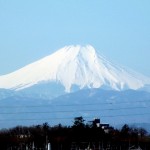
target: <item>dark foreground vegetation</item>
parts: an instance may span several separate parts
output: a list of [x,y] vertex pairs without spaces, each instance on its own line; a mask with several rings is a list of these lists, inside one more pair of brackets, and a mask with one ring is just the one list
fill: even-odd
[[0,150],[131,150],[135,149],[150,150],[150,137],[146,130],[142,128],[137,128],[129,127],[128,125],[124,125],[120,130],[114,128],[107,125],[98,123],[95,121],[85,124],[82,117],[75,118],[72,126],[63,126],[60,124],[52,127],[47,124],[49,123],[44,123],[43,125],[39,125],[28,127],[18,126],[14,128],[0,130]]

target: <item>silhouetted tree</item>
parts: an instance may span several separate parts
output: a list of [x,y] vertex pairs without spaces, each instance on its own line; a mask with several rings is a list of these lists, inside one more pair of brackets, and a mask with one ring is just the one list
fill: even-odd
[[145,136],[145,134],[146,136],[148,132],[143,128],[139,128],[138,131],[139,134],[141,138]]
[[84,121],[85,121],[82,116],[80,117],[78,117],[74,118],[74,122],[73,127],[76,127],[81,128],[85,127]]

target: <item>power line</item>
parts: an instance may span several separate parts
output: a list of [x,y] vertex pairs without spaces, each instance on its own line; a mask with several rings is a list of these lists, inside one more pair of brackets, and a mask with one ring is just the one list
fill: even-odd
[[21,106],[23,105],[10,106],[6,105],[8,106],[2,106],[1,104],[0,108],[26,108],[41,107],[47,107],[58,106],[62,107],[67,106],[67,107],[72,106],[80,106],[83,105],[81,106],[85,105],[84,106],[88,105],[86,106],[91,105],[89,106],[94,105],[101,105],[99,104],[106,105],[112,105],[125,104],[129,104],[135,102],[133,103],[144,102],[150,102],[150,100],[143,100],[145,101],[141,100],[139,101],[121,102],[113,103],[115,102],[106,102],[92,103],[88,103],[74,104],[60,104],[62,105],[58,104],[54,104],[40,105],[27,105]]
[[76,111],[81,112],[87,112],[102,111],[109,111],[124,110],[137,109],[141,109],[150,108],[150,106],[145,106],[147,107],[130,107],[118,108],[114,108],[100,109],[102,108],[96,109],[91,109],[83,110],[85,109],[79,110],[68,110],[56,111],[52,111],[42,112],[38,111],[32,112],[4,112],[0,113],[2,115],[18,114],[41,114],[56,113],[65,113],[78,112]]
[[[42,121],[49,120],[71,120],[75,117],[62,118],[64,117],[60,118],[40,118],[36,119],[34,118],[20,119],[0,119],[0,121],[41,121],[44,120]],[[100,118],[109,118],[120,117],[123,116],[121,117],[126,117],[131,116],[129,117],[134,116],[139,116],[150,115],[150,113],[139,113],[135,114],[126,114],[112,115],[101,115]],[[91,119],[95,117],[84,117],[84,118],[88,118],[86,119],[90,118]]]

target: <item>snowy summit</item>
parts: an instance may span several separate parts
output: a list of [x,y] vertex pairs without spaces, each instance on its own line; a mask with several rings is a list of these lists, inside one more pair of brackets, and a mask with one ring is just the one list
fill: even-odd
[[18,70],[6,75],[0,76],[0,88],[17,90],[21,90],[42,83],[48,83],[55,82],[59,83],[65,87],[65,91],[70,93],[72,86],[77,85],[80,89],[85,88],[98,88],[103,87],[112,89],[116,90],[133,89],[138,89],[143,87],[147,84],[150,84],[150,80],[149,78],[132,71],[128,71],[128,70],[121,67],[115,65],[97,53],[95,49],[90,45],[85,46],[81,46],[77,45],[78,46],[67,46],[58,50],[54,53],[40,60],[26,66]]

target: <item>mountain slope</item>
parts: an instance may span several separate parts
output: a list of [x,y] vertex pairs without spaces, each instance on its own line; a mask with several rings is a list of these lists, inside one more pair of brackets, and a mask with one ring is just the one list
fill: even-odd
[[104,90],[96,89],[85,89],[77,92],[67,94],[56,98],[51,100],[38,99],[21,96],[13,96],[2,99],[0,102],[1,109],[0,110],[0,128],[4,128],[11,127],[18,125],[25,125],[42,124],[43,122],[47,122],[51,125],[55,125],[59,123],[63,124],[68,125],[72,124],[73,118],[80,116],[83,116],[86,121],[90,121],[94,118],[100,118],[102,123],[109,123],[112,125],[138,123],[150,123],[150,94],[149,92],[129,90],[121,91]]
[[26,66],[16,71],[6,75],[0,76],[0,88],[18,90],[22,90],[33,86],[39,84],[55,82],[55,83],[60,84],[64,86],[66,92],[70,92],[73,86],[77,86],[81,89],[86,87],[91,88],[98,88],[102,87],[107,88],[118,90],[129,89],[136,89],[143,88],[146,84],[150,85],[150,79],[137,73],[131,71],[127,71],[121,67],[116,66],[98,54],[92,46],[88,45],[84,47],[78,46],[67,46],[44,58],[40,60]]

